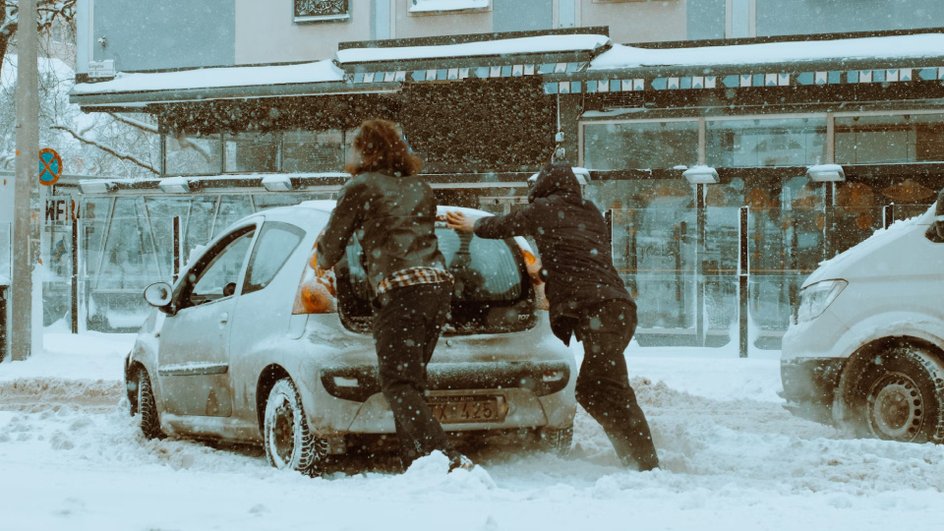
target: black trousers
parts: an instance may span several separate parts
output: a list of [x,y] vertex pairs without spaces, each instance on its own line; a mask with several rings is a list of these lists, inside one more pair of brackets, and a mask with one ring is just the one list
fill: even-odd
[[415,459],[438,449],[450,455],[450,449],[443,429],[434,417],[424,398],[424,393],[427,387],[426,367],[433,353],[450,308],[451,292],[449,283],[438,283],[395,288],[384,294],[383,301],[375,311],[373,329],[377,352],[381,387],[393,413],[397,432],[402,447],[401,460],[406,467]]
[[629,466],[633,462],[642,470],[648,470],[658,467],[658,459],[646,418],[638,403],[629,381],[624,352],[634,333],[637,323],[635,306],[629,302],[618,300],[610,300],[591,308],[580,319],[575,331],[576,336],[583,344],[585,353],[576,384],[576,397],[581,406],[602,426],[623,463]]

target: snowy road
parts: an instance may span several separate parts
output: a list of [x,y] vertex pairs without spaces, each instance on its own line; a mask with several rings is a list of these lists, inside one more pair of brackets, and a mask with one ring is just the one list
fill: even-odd
[[792,417],[776,397],[779,381],[776,358],[732,359],[696,352],[689,356],[647,351],[629,359],[640,401],[649,418],[665,470],[647,473],[621,471],[601,430],[581,411],[577,417],[575,454],[567,459],[541,453],[499,453],[476,456],[485,468],[444,475],[442,461],[429,457],[402,476],[372,472],[317,480],[271,469],[257,450],[219,450],[200,443],[178,440],[145,441],[120,405],[121,386],[113,377],[100,380],[37,376],[0,374],[0,529],[131,529],[150,530],[217,529],[454,529],[458,530],[541,529],[729,529],[944,530],[944,447],[851,439],[833,429]]

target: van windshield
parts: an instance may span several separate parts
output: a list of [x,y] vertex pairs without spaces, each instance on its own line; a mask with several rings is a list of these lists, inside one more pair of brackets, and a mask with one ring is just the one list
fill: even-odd
[[[445,227],[437,227],[436,234],[449,271],[454,277],[451,318],[444,334],[459,334],[509,332],[530,328],[534,323],[534,295],[523,260],[513,239],[505,240],[482,239],[470,234],[459,233]],[[355,237],[348,247],[345,260],[335,268],[337,274],[339,311],[346,327],[357,331],[368,331],[373,309],[371,303],[372,295],[363,264],[363,250]]]

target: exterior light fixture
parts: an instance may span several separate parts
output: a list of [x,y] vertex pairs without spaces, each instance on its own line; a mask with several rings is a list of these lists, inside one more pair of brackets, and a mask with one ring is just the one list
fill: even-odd
[[160,180],[159,187],[164,193],[173,194],[184,194],[190,192],[190,188],[189,181],[182,177],[169,177]]
[[719,182],[719,177],[716,169],[709,166],[700,165],[698,166],[694,166],[684,171],[683,175],[690,184],[715,184]]
[[807,170],[807,177],[814,182],[845,182],[845,177],[842,166],[837,164],[824,164],[811,166]]
[[111,191],[116,187],[113,182],[105,180],[99,180],[81,180],[79,183],[79,187],[82,194],[86,195],[105,194]]
[[290,178],[286,175],[267,175],[262,178],[261,183],[266,190],[272,192],[284,192],[291,191],[293,188]]
[[[589,183],[591,179],[591,177],[588,169],[581,167],[571,167],[572,170],[577,180],[579,185],[585,185]],[[527,180],[529,188],[530,187],[534,186],[541,172],[533,173]]]

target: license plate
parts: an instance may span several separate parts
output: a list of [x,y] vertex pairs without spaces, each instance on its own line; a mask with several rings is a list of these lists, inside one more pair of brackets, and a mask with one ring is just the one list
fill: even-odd
[[503,396],[486,396],[465,395],[461,396],[427,396],[427,401],[435,418],[442,424],[497,422],[503,422],[508,409]]

